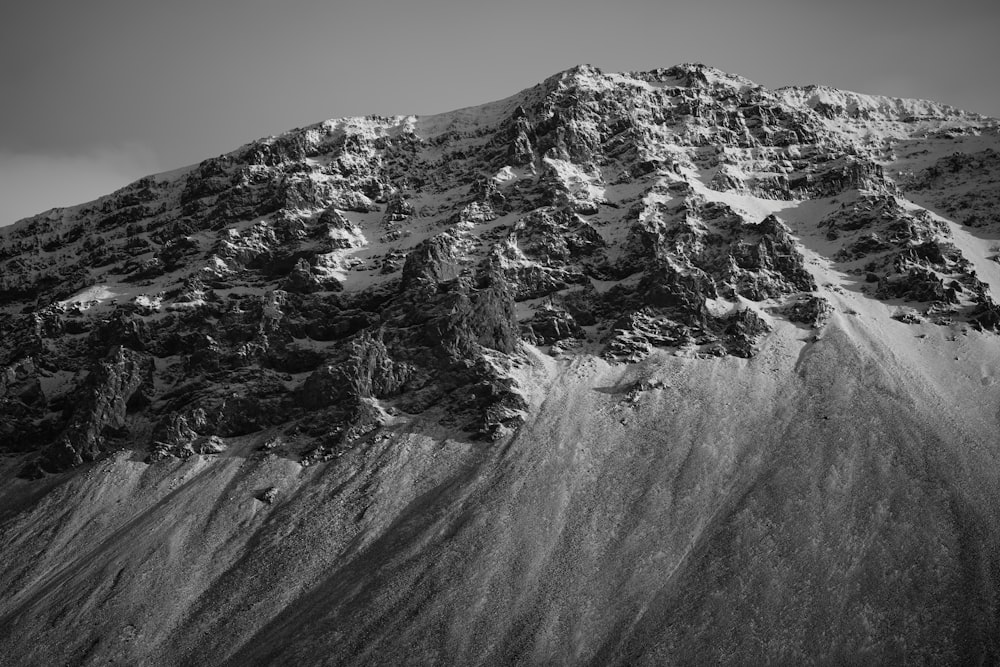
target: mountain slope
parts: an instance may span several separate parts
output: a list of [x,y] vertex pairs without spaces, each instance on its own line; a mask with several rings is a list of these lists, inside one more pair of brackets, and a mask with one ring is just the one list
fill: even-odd
[[333,120],[251,144],[188,169],[151,177],[87,205],[50,211],[0,231],[0,402],[5,484],[0,494],[0,549],[9,565],[0,575],[0,648],[24,663],[258,664],[521,663],[661,664],[665,662],[965,663],[998,661],[996,429],[998,240],[997,121],[930,102],[873,97],[818,87],[770,90],[706,66],[684,65],[646,73],[610,74],[579,66],[501,102],[435,116]]

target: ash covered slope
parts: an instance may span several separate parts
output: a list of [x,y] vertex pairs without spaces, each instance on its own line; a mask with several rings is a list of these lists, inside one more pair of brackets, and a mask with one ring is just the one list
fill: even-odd
[[252,144],[188,170],[150,177],[97,202],[43,214],[0,231],[1,439],[5,452],[1,551],[11,567],[0,575],[2,648],[27,662],[257,663],[504,662],[634,663],[710,658],[730,664],[775,660],[996,661],[997,510],[995,462],[998,290],[998,122],[929,102],[864,96],[820,87],[769,90],[711,68],[687,65],[645,73],[609,74],[579,66],[501,102],[435,116],[333,120]]

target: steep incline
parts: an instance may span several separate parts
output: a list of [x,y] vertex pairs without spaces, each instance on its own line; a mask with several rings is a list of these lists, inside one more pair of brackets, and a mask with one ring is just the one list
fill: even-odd
[[434,116],[338,119],[256,142],[191,168],[147,178],[96,202],[51,211],[0,230],[0,556],[0,651],[30,664],[275,664],[685,663],[998,661],[995,553],[999,540],[996,450],[1000,262],[999,122],[930,102],[874,97],[817,87],[770,90],[706,66],[684,65],[645,73],[610,74],[582,65],[500,102]]

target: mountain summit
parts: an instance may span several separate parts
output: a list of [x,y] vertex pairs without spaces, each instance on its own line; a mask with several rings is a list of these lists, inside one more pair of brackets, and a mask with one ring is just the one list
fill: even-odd
[[999,661],[1000,460],[996,437],[1000,394],[1000,122],[933,102],[864,95],[817,86],[770,89],[702,64],[617,74],[579,65],[500,102],[434,115],[334,119],[258,141],[186,169],[150,176],[92,203],[52,210],[0,230],[0,556],[0,651],[18,664],[553,664],[990,663]]

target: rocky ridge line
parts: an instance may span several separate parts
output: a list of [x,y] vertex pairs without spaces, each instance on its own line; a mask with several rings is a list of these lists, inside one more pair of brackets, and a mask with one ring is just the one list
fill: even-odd
[[[837,248],[831,258],[875,298],[919,304],[917,317],[996,330],[1000,317],[989,288],[950,239],[948,223],[905,198],[919,194],[946,212],[963,203],[951,175],[993,164],[996,153],[984,150],[925,165],[911,155],[914,145],[997,139],[996,121],[931,103],[870,97],[815,87],[772,91],[700,64],[641,73],[607,74],[588,66],[573,68],[503,101],[437,116],[352,118],[325,122],[255,142],[181,172],[145,178],[95,202],[41,214],[0,231],[0,438],[5,452],[24,452],[26,476],[57,472],[125,446],[142,450],[150,458],[222,452],[228,438],[266,431],[270,450],[308,463],[336,458],[345,448],[365,445],[387,425],[420,413],[479,438],[498,439],[517,427],[526,405],[509,372],[525,342],[561,351],[594,349],[621,362],[637,361],[659,346],[694,355],[751,357],[777,318],[819,328],[831,309],[807,266],[801,244],[780,213],[752,216],[731,201],[824,202],[828,211],[813,222]],[[992,225],[995,208],[985,205],[960,222]]]

